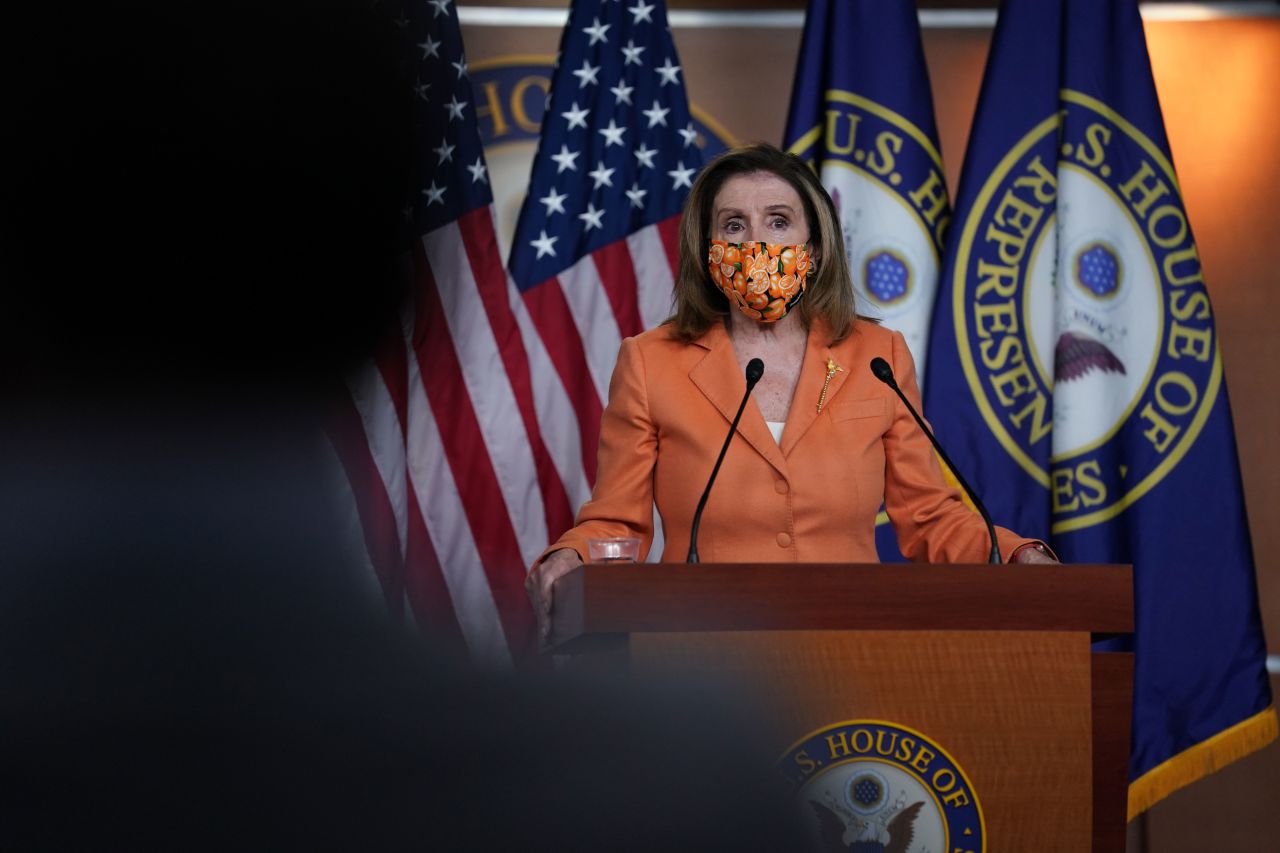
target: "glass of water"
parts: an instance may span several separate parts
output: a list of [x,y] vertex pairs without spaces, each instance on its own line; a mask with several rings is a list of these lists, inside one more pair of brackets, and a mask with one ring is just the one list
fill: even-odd
[[589,562],[596,563],[633,562],[638,561],[641,539],[632,537],[620,537],[614,538],[588,539]]

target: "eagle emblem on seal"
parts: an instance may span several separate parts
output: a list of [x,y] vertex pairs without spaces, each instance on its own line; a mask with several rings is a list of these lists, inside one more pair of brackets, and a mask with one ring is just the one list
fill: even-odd
[[[900,810],[883,822],[873,817],[862,818],[853,814],[847,823],[834,809],[815,801],[810,802],[819,820],[819,835],[824,853],[907,853],[914,836],[914,823],[924,803],[917,802]],[[845,838],[852,833],[855,839],[850,843],[846,843]]]
[[1067,331],[1060,336],[1055,349],[1055,379],[1060,382],[1069,381],[1082,377],[1091,370],[1123,374],[1127,373],[1124,364],[1106,345],[1085,334]]

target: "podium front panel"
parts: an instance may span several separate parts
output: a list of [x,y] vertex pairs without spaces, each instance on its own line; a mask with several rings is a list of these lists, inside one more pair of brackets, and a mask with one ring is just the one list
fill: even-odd
[[[630,666],[637,675],[682,676],[713,681],[742,697],[745,709],[761,716],[774,736],[777,756],[812,734],[848,720],[880,721],[925,736],[962,769],[980,809],[986,850],[1081,851],[1091,847],[1092,778],[1091,667],[1089,636],[1080,632],[950,631],[754,631],[633,633],[630,638]],[[825,766],[861,758],[876,760],[876,745],[818,738],[819,750],[806,758]],[[949,850],[969,851],[964,838],[951,838]]]

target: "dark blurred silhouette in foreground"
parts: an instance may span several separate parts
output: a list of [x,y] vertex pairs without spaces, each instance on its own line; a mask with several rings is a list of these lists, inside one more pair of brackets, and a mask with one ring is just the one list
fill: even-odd
[[393,627],[340,561],[322,526],[327,512],[305,455],[255,460],[239,452],[191,453],[186,446],[171,466],[163,453],[132,454],[103,463],[77,458],[7,467],[4,518],[5,558],[0,583],[0,761],[9,790],[0,801],[0,847],[7,849],[226,849],[653,850],[788,850],[784,826],[756,733],[721,696],[576,680],[562,674],[506,675],[476,671],[432,656],[413,634]]
[[408,87],[396,64],[397,30],[377,4],[353,2],[180,4],[151,1],[18,10],[0,33],[0,63],[6,82],[0,226],[0,763],[0,850],[99,849],[777,850],[791,847],[753,731],[721,696],[478,671],[434,655],[418,634],[392,625],[341,535],[321,428],[336,376],[378,340],[403,296],[396,274],[400,213],[409,173]]

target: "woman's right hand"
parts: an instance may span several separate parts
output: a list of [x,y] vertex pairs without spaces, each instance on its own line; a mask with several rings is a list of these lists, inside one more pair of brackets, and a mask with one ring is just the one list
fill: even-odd
[[540,640],[544,643],[550,639],[551,625],[551,616],[553,609],[553,588],[555,581],[583,565],[581,558],[573,549],[564,548],[553,552],[533,568],[526,576],[525,587],[537,617]]

